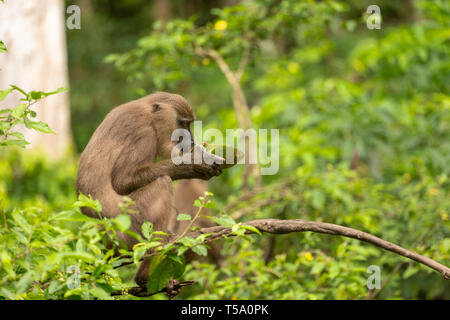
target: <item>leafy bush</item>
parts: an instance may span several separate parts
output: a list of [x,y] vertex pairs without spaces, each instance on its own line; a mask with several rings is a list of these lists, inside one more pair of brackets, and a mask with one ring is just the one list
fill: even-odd
[[[257,0],[214,11],[212,20],[202,26],[191,20],[170,21],[165,28],[159,23],[130,51],[107,57],[139,87],[178,90],[198,105],[196,113],[221,130],[237,126],[229,85],[212,59],[198,54],[198,48],[216,50],[234,71],[246,49],[251,56],[240,83],[249,102],[251,118],[254,128],[280,128],[280,172],[274,176],[264,176],[262,188],[247,197],[239,197],[243,181],[242,168],[233,167],[209,185],[215,194],[216,206],[206,197],[197,201],[198,208],[209,207],[216,223],[233,228],[236,234],[251,241],[236,239],[221,240],[223,263],[220,267],[198,260],[186,265],[182,255],[188,248],[201,255],[206,254],[205,236],[184,235],[166,245],[159,242],[162,235],[146,223],[136,246],[129,252],[116,240],[112,245],[120,252],[118,257],[107,243],[107,233],[126,232],[130,219],[125,215],[112,219],[92,219],[81,214],[78,207],[84,205],[99,209],[99,203],[85,196],[75,199],[76,157],[72,156],[53,164],[38,154],[0,151],[0,199],[1,203],[0,250],[0,297],[7,299],[87,299],[134,298],[125,292],[133,285],[132,277],[138,261],[146,255],[147,249],[155,249],[149,292],[160,291],[171,277],[194,280],[198,283],[183,290],[181,297],[188,299],[359,299],[367,298],[450,299],[450,289],[436,272],[393,254],[353,239],[308,233],[300,233],[281,236],[244,236],[246,229],[222,212],[244,221],[262,218],[315,220],[345,225],[371,233],[447,265],[450,261],[449,221],[450,99],[447,82],[448,66],[448,6],[442,1],[417,1],[417,19],[384,24],[380,31],[369,30],[356,23],[365,10],[359,2],[283,0],[279,6],[271,6],[271,1]],[[382,279],[382,291],[368,291],[366,285],[369,265],[380,266]],[[1,118],[3,124],[23,121],[32,111],[18,109]],[[180,214],[178,219],[188,219],[187,215]],[[86,140],[87,133],[83,131],[81,140]],[[117,268],[122,262],[130,266]]]

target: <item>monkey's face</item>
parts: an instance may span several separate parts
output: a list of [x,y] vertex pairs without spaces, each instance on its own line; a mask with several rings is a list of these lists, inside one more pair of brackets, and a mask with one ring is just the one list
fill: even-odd
[[195,118],[192,109],[186,100],[182,97],[178,95],[165,93],[157,93],[155,98],[152,102],[153,121],[157,134],[159,155],[166,159],[171,157],[172,151],[175,146],[182,153],[189,152],[194,143],[193,137],[191,133],[190,127]]

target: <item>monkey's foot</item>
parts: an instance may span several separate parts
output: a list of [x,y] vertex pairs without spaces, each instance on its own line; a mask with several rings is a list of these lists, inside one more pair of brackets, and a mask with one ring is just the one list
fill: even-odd
[[165,290],[168,297],[171,299],[173,298],[181,292],[182,286],[178,280],[172,279],[171,279],[166,286]]

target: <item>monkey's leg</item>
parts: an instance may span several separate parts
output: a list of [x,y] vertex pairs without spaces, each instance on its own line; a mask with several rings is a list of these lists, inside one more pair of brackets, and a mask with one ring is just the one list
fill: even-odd
[[[161,176],[151,183],[137,190],[129,195],[136,203],[137,208],[140,213],[140,218],[142,222],[147,221],[151,222],[155,231],[162,231],[168,233],[172,233],[171,226],[174,226],[176,221],[176,214],[174,204],[173,184],[169,176]],[[135,277],[135,281],[140,287],[145,287],[149,277],[150,259],[146,257],[141,264]],[[166,237],[162,242],[167,242],[170,237]],[[149,250],[147,254],[152,253]]]

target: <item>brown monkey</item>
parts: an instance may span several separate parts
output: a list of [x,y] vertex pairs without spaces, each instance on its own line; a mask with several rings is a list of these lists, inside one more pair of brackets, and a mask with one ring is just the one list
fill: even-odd
[[[208,181],[197,179],[183,179],[178,181],[175,187],[174,192],[175,206],[179,214],[180,213],[188,214],[193,218],[199,209],[200,208],[193,206],[195,200],[204,195],[204,192],[208,190]],[[220,253],[220,246],[213,242],[208,244],[210,248],[208,254],[216,264],[220,266],[222,262],[222,257]],[[215,225],[214,222],[206,218],[199,218],[195,223],[195,225],[201,228],[211,227]],[[189,221],[180,221],[177,226],[176,233],[180,234],[188,227]],[[188,262],[199,257],[189,250],[185,255],[186,259]],[[201,212],[202,216],[208,215],[209,211],[207,208],[203,208]]]
[[[215,163],[209,165],[203,162],[199,164],[175,164],[171,158],[172,149],[181,141],[171,141],[172,132],[177,129],[186,129],[190,138],[190,145],[194,145],[188,126],[194,119],[193,111],[187,101],[179,95],[162,92],[158,92],[116,107],[108,114],[94,133],[80,158],[76,184],[77,191],[99,200],[102,205],[102,217],[116,217],[120,212],[118,206],[125,194],[136,202],[135,207],[140,213],[131,215],[131,230],[140,234],[143,221],[150,221],[156,230],[172,232],[176,224],[176,213],[174,209],[173,180],[193,178],[208,180],[212,177],[221,174],[221,166]],[[142,262],[135,278],[136,283],[141,286],[145,286],[148,279],[149,259]],[[125,242],[130,250],[137,241],[133,238],[121,233],[118,238]],[[89,208],[82,208],[82,212],[96,218],[95,212]],[[189,154],[181,154],[180,157],[193,157]],[[163,160],[156,162],[157,157]]]

